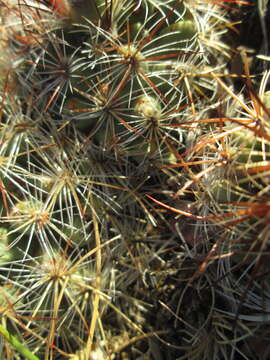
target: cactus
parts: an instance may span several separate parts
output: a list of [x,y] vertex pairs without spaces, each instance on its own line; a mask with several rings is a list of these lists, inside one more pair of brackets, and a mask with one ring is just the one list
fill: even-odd
[[233,85],[234,75],[229,74],[227,65],[233,50],[224,41],[226,32],[233,27],[228,17],[230,2],[163,0],[134,0],[26,1],[19,3],[3,0],[0,10],[1,25],[0,96],[1,101],[0,206],[0,232],[1,326],[3,358],[13,360],[21,358],[50,360],[65,359],[228,359],[253,356],[249,343],[263,331],[268,317],[268,283],[262,295],[266,265],[269,209],[268,190],[269,135],[267,92],[263,85],[256,96],[245,57],[244,64],[247,94],[238,94]]

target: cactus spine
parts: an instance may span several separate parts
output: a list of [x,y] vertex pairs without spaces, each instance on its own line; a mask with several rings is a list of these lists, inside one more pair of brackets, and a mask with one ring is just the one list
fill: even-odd
[[[223,41],[223,36],[231,25],[228,19],[229,0],[222,6],[217,2],[202,0],[134,0],[26,1],[20,3],[4,0],[1,6],[1,23],[0,98],[1,102],[0,149],[0,242],[1,316],[0,333],[3,337],[2,353],[5,359],[16,360],[21,358],[50,360],[65,359],[233,359],[237,355],[251,357],[248,339],[266,331],[264,320],[269,317],[268,293],[261,295],[262,281],[256,270],[260,264],[266,273],[264,259],[269,231],[269,133],[267,91],[262,99],[249,90],[254,109],[243,96],[235,92],[226,66],[232,51]],[[249,308],[256,312],[248,316]]]

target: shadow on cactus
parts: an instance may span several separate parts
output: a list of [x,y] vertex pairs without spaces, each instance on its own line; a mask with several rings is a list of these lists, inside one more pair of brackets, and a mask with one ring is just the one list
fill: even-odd
[[[172,223],[181,236],[182,247],[186,248],[191,258],[199,263],[188,280],[188,285],[193,288],[207,276],[210,284],[205,288],[214,291],[215,297],[214,306],[215,312],[213,324],[228,329],[222,334],[223,353],[229,358],[239,353],[243,357],[255,356],[255,340],[268,321],[269,313],[268,301],[269,295],[267,277],[270,271],[267,264],[268,254],[269,222],[269,184],[268,180],[269,164],[269,111],[265,97],[256,94],[248,73],[243,75],[250,99],[246,99],[240,94],[236,94],[227,83],[216,76],[217,81],[229,97],[224,102],[231,116],[226,116],[226,109],[221,117],[198,120],[209,125],[211,132],[198,137],[193,145],[178,157],[178,163],[161,167],[170,172],[174,181],[170,183],[173,188],[170,198],[157,194],[149,197],[158,208],[162,208],[166,218],[172,217],[172,212],[176,214]],[[180,168],[186,173],[186,180],[181,176],[175,177],[175,170]],[[262,85],[259,94],[265,94],[264,86]],[[183,216],[189,217],[189,221],[182,221]],[[187,193],[190,198],[189,202],[185,201]],[[182,302],[179,302],[179,309],[183,308]],[[232,116],[232,106],[234,106],[234,116]],[[220,340],[216,339],[214,343],[218,344]],[[222,303],[217,299],[223,297]],[[187,225],[183,230],[183,222]],[[220,328],[216,332],[221,335]],[[191,356],[192,350],[186,356]],[[227,351],[225,345],[229,345]]]

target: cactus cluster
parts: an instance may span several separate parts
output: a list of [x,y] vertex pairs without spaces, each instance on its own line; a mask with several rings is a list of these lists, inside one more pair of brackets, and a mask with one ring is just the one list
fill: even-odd
[[[251,74],[247,54],[243,51],[238,54],[244,71],[238,74],[230,74],[228,63],[238,52],[226,43],[226,32],[238,32],[228,15],[233,10],[240,14],[243,1],[175,0],[43,0],[2,0],[0,10],[1,29],[0,48],[0,145],[0,311],[1,357],[8,360],[88,360],[254,359],[257,346],[267,343],[270,300],[268,254],[270,199],[270,134],[267,83],[269,75],[266,71],[259,86]],[[236,75],[245,82],[245,89],[237,92],[233,82]]]

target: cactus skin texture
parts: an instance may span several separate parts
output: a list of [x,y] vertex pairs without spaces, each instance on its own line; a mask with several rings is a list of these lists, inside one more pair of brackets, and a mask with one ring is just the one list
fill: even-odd
[[269,111],[266,89],[261,85],[258,96],[251,82],[247,58],[241,52],[245,73],[237,76],[246,79],[246,95],[238,94],[233,87],[234,74],[229,74],[227,64],[232,55],[231,48],[223,42],[229,28],[235,30],[229,19],[230,10],[241,10],[241,1],[171,0],[43,0],[22,1],[2,0],[1,5],[0,122],[0,304],[1,318],[0,329],[2,358],[9,360],[27,359],[62,360],[223,359],[254,358],[255,343],[262,334],[267,338],[270,301],[267,260],[268,252],[270,201],[269,176],[270,162]]

